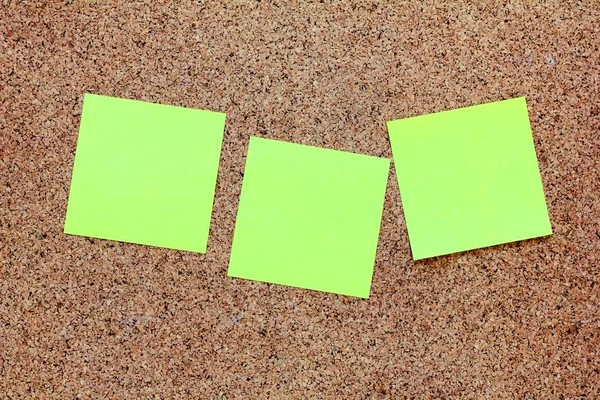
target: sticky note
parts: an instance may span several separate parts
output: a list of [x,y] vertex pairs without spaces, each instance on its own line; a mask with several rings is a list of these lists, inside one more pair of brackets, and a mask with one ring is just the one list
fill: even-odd
[[388,128],[413,259],[420,259],[547,235],[552,233],[534,147],[525,97],[388,122]]
[[390,161],[382,158],[253,137],[249,145],[228,272],[229,276],[365,298],[369,297]]
[[206,249],[226,114],[96,95],[85,94],[64,229],[65,233],[204,253]]

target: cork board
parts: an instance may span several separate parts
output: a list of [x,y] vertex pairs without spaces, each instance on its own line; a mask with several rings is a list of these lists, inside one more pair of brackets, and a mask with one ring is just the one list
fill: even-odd
[[[0,4],[0,392],[8,398],[378,398],[594,398],[600,396],[600,38],[600,3],[596,1],[422,2],[336,1],[332,2],[202,1],[171,3],[131,1],[124,6],[103,1],[20,2],[4,0]],[[251,135],[391,158],[384,121],[525,95],[554,232],[553,236],[416,262],[412,261],[393,165],[390,175],[371,294],[367,300],[227,278],[226,274],[248,140]],[[228,114],[207,255],[63,235],[62,231],[83,95],[87,92],[224,112]]]

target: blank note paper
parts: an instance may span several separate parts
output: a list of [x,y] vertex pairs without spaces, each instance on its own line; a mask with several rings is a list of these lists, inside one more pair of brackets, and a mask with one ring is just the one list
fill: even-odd
[[64,231],[73,234],[204,253],[206,249],[226,114],[87,94],[84,101]]
[[388,122],[388,129],[413,258],[419,259],[531,238],[550,235],[551,229],[535,152],[525,98],[508,100]]
[[228,273],[229,276],[367,298],[369,296],[389,167],[389,160],[381,158],[252,137],[250,141]]

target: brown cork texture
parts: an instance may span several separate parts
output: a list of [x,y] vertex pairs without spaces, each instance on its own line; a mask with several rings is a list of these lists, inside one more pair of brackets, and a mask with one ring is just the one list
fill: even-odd
[[[249,1],[105,1],[0,1],[0,398],[390,399],[407,398],[495,398],[564,399],[600,398],[600,1],[566,1],[327,1],[323,2]],[[385,121],[524,95],[527,99],[536,148],[554,232],[553,236],[416,262],[412,260],[394,169],[390,175],[370,300],[365,300],[226,277],[248,139],[253,135],[391,158]],[[62,233],[83,97],[86,92],[227,112],[228,116],[207,255],[66,235]]]

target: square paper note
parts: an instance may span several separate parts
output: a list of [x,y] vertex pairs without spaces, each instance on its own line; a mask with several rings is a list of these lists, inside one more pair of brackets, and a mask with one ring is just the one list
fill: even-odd
[[517,98],[509,100],[389,122],[388,128],[413,257],[419,259],[552,234],[530,128],[525,98]]
[[251,138],[247,158],[228,275],[236,277],[367,298],[369,295],[389,168],[389,160],[381,158],[258,138]]
[[225,121],[225,114],[87,94],[84,102],[65,225],[66,233],[205,253],[207,241]]

